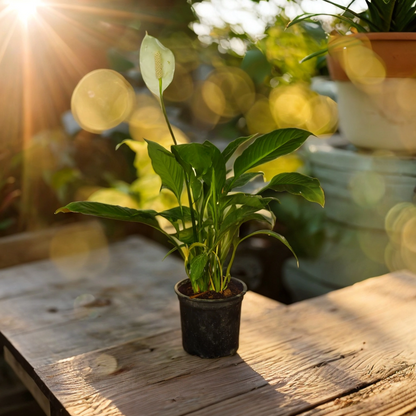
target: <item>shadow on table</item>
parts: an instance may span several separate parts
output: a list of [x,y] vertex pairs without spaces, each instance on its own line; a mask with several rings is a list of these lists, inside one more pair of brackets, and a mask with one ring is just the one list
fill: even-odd
[[[243,415],[252,413],[256,415],[276,413],[276,409],[282,408],[282,414],[285,406],[292,402],[291,397],[278,391],[261,375],[242,359],[238,354],[232,357],[206,360],[191,356],[184,352],[181,345],[180,331],[173,331],[153,337],[134,341],[121,346],[84,355],[49,366],[42,371],[50,382],[52,390],[64,392],[68,391],[67,402],[64,393],[58,398],[71,414],[76,414],[83,409],[90,409],[92,415],[99,410],[104,414],[131,416],[142,415],[167,415],[171,416],[187,414],[204,415]],[[302,409],[308,408],[309,404],[298,400],[297,405]],[[74,400],[74,388],[77,392]]]

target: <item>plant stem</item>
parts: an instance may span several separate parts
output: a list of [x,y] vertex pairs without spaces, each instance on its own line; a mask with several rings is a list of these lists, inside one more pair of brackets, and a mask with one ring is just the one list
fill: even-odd
[[[178,144],[174,135],[172,128],[168,119],[165,106],[163,97],[162,84],[162,78],[160,78],[159,81],[159,92],[162,111],[164,115],[165,119],[174,143],[176,145]],[[188,180],[185,180],[185,183],[187,191],[190,210],[191,212],[191,217],[193,233],[194,241],[198,241],[197,236],[196,228],[195,219],[193,211],[193,205],[192,200],[191,193]],[[185,171],[185,175],[186,177],[186,173]],[[180,201],[178,201],[179,203],[180,205]]]
[[179,204],[182,216],[182,220],[181,218],[182,221],[183,229],[187,228],[186,227],[184,217],[183,211],[183,207],[180,198],[178,201],[178,205]]
[[232,255],[227,268],[226,273],[226,279],[228,279],[230,274],[231,268],[235,258],[236,252],[239,243],[239,241],[237,245],[234,245]]
[[189,205],[190,209],[192,226],[194,242],[198,242],[198,238],[196,228],[195,218],[193,210],[193,203],[191,195],[191,190],[190,190],[188,178],[186,173],[185,171],[185,176],[186,178],[185,183],[187,191]]
[[164,102],[162,87],[162,78],[160,78],[159,81],[159,92],[161,105],[162,111],[164,115],[165,119],[166,122],[173,140],[174,144],[177,145],[177,142],[173,132],[172,128],[168,119]]

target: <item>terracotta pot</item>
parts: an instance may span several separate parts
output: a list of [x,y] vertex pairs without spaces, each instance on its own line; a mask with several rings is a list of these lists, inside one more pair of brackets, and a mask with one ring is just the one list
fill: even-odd
[[414,99],[416,92],[416,33],[369,33],[344,36],[331,39],[329,43],[329,53],[327,60],[331,77],[336,81],[338,89],[338,108],[340,116],[339,124],[341,132],[351,143],[360,148],[372,150],[386,150],[404,154],[416,154],[416,105]]
[[348,81],[350,80],[345,70],[345,58],[348,48],[359,46],[363,46],[372,50],[384,63],[386,72],[385,78],[407,78],[416,76],[416,33],[406,32],[383,32],[381,33],[362,33],[340,37],[330,39],[327,60],[329,71],[333,80],[338,81]]

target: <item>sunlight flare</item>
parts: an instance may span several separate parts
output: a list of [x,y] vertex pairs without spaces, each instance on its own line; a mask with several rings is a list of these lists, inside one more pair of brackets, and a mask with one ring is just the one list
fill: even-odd
[[20,20],[26,22],[32,17],[36,14],[37,7],[42,5],[42,1],[38,0],[8,0],[7,3],[10,9],[14,10],[17,14]]

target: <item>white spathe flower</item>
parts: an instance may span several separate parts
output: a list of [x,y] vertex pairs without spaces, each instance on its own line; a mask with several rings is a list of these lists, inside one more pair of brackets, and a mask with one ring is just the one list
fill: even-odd
[[157,96],[159,96],[159,80],[162,79],[162,93],[169,86],[173,79],[175,67],[175,59],[172,51],[161,44],[158,39],[149,35],[146,32],[146,35],[142,42],[140,52],[140,68],[143,79],[150,91]]

